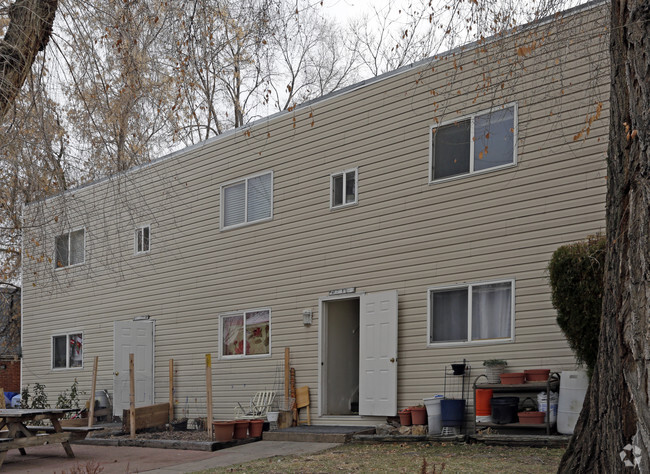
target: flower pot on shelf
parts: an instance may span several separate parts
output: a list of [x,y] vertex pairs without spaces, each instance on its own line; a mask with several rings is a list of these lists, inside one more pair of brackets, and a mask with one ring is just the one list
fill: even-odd
[[250,422],[247,420],[236,420],[235,422],[234,435],[234,439],[246,439]]
[[398,413],[400,420],[400,424],[403,426],[411,426],[412,422],[411,415],[411,413],[409,409],[405,409],[398,412]]
[[519,423],[524,424],[540,424],[544,423],[545,416],[545,412],[533,411],[518,412]]
[[502,373],[500,376],[501,384],[524,384],[524,372],[517,372],[515,373]]
[[526,382],[545,382],[548,380],[550,373],[550,369],[529,369],[524,371]]
[[412,425],[423,425],[427,424],[427,415],[426,408],[422,406],[423,407],[410,407],[411,420]]
[[462,375],[465,373],[466,365],[465,363],[452,363],[451,366],[453,374],[454,375]]
[[250,420],[249,431],[249,437],[252,438],[258,438],[262,437],[263,428],[264,420],[260,419]]
[[227,442],[232,440],[233,438],[235,423],[234,421],[216,421],[212,423],[213,427],[213,436],[216,441],[223,442]]
[[486,366],[486,375],[488,383],[495,384],[501,383],[500,376],[505,370],[505,366]]

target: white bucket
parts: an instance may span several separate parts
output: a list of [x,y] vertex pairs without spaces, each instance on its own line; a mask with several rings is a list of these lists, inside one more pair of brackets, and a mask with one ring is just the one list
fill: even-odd
[[549,411],[550,413],[550,421],[552,424],[556,422],[557,418],[558,406],[558,394],[555,392],[550,392],[550,410],[548,410],[547,397],[546,392],[540,392],[537,397],[538,407],[539,412],[545,412],[545,417],[544,422],[548,422]]
[[279,417],[279,412],[274,412],[271,411],[267,412],[267,420],[270,422],[277,422]]
[[441,401],[444,397],[441,395],[435,395],[434,397],[428,398],[423,399],[427,411],[428,419],[428,433],[435,435],[440,434],[442,430]]
[[586,372],[582,370],[580,371],[562,371],[560,381],[560,389],[558,406],[557,427],[558,432],[564,434],[573,434],[574,429],[581,411],[589,382],[589,380]]

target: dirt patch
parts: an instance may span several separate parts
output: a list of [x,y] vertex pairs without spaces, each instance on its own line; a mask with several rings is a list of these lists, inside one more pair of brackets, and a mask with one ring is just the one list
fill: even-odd
[[[165,440],[198,441],[212,441],[212,440],[206,431],[192,430],[160,430],[158,431],[151,431],[139,433],[136,434],[136,439]],[[127,433],[117,432],[109,435],[104,434],[104,435],[99,434],[95,437],[114,439],[130,439],[130,435]]]

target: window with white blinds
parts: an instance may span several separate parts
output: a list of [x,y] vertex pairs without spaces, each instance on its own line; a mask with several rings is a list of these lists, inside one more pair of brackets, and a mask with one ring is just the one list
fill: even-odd
[[273,195],[272,188],[273,176],[271,171],[252,176],[221,186],[221,200],[222,228],[228,228],[265,220],[272,218],[272,209]]
[[69,232],[55,237],[55,268],[60,268],[82,264],[85,260],[85,229],[80,229],[75,231]]

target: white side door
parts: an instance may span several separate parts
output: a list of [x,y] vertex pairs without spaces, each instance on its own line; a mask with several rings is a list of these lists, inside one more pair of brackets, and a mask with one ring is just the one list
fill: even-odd
[[137,407],[151,405],[154,399],[153,368],[154,352],[153,354],[154,326],[154,320],[147,320],[143,321],[119,321],[114,323],[114,387],[113,413],[117,416],[122,416],[123,410],[129,408],[130,398],[129,355],[134,353],[135,377],[135,403]]
[[396,290],[362,295],[360,299],[360,353],[359,362],[360,366],[359,383],[359,413],[363,415],[384,416],[394,416],[397,412],[397,308],[398,299]]

